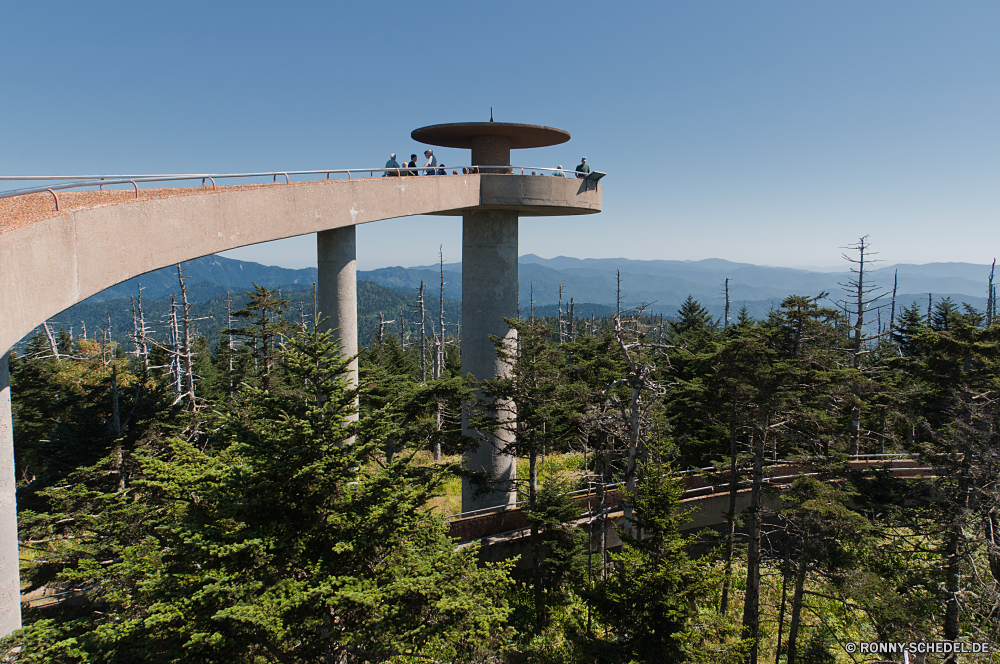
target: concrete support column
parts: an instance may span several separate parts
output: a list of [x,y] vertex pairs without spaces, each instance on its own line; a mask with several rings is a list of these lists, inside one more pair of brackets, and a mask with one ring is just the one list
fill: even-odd
[[[318,267],[317,294],[318,307],[322,316],[329,316],[329,320],[321,329],[338,329],[344,356],[356,356],[358,349],[357,302],[356,255],[356,230],[354,226],[317,232]],[[358,382],[358,366],[356,358],[351,365],[352,376],[351,381],[355,387]]]
[[[483,210],[466,213],[463,218],[462,279],[462,331],[461,354],[463,374],[470,373],[482,380],[507,375],[510,367],[497,359],[491,336],[506,337],[509,343],[516,343],[516,331],[510,329],[503,319],[516,317],[518,308],[518,219],[516,211],[500,210]],[[465,464],[468,469],[486,472],[493,481],[494,492],[474,498],[475,484],[463,479],[462,510],[466,511],[515,503],[516,493],[513,483],[516,478],[516,458],[499,452],[513,437],[509,432],[499,431],[482,439],[479,449],[466,455]],[[513,418],[511,406],[498,408],[500,418],[509,420]],[[480,439],[480,434],[464,425],[463,434]]]
[[14,460],[12,413],[9,371],[9,354],[4,354],[0,360],[0,636],[4,636],[21,627],[18,532],[16,506],[16,480]]
[[[472,165],[502,166],[510,164],[511,141],[509,137],[497,135],[483,135],[472,137]],[[483,173],[509,173],[511,169],[483,169]]]

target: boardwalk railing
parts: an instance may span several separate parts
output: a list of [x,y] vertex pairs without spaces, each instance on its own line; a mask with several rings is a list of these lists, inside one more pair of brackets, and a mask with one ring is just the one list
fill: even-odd
[[203,187],[208,181],[216,188],[216,180],[239,178],[243,179],[272,177],[272,182],[277,184],[279,176],[284,178],[286,184],[291,184],[291,176],[325,175],[328,181],[335,175],[348,180],[363,178],[366,173],[368,177],[421,176],[432,175],[427,171],[445,171],[444,175],[453,174],[499,173],[525,175],[550,173],[597,182],[607,174],[597,171],[586,173],[555,168],[531,166],[497,166],[483,165],[448,167],[438,165],[434,170],[425,166],[386,168],[328,169],[297,171],[280,171],[245,173],[221,173],[141,175],[30,176],[0,176],[0,181],[49,182],[59,182],[59,184],[44,185],[28,188],[0,191],[0,198],[78,188],[118,185],[133,185],[138,198],[138,184],[200,180]]

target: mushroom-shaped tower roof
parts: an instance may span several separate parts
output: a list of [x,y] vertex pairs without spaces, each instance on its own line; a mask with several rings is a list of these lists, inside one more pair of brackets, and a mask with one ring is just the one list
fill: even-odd
[[521,149],[551,146],[567,142],[571,137],[568,131],[545,126],[513,123],[489,122],[474,122],[472,123],[457,123],[433,125],[413,130],[410,135],[415,141],[442,147],[473,149],[473,138],[484,137],[504,137],[510,140],[510,149]]

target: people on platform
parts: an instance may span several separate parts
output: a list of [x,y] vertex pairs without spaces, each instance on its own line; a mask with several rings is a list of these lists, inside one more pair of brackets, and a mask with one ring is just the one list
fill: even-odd
[[556,170],[553,174],[554,177],[564,177],[563,169],[563,165],[559,165]]
[[398,169],[394,171],[387,170],[383,173],[383,177],[392,176],[396,176],[400,175],[399,164],[396,160],[396,154],[391,152],[390,159],[386,162],[385,169]]
[[586,157],[582,157],[581,162],[576,168],[577,175],[576,176],[581,179],[588,177],[591,172],[591,170],[587,162]]
[[437,160],[433,153],[433,151],[429,149],[424,151],[424,155],[427,160],[424,166],[428,167],[424,175],[432,175],[436,174]]

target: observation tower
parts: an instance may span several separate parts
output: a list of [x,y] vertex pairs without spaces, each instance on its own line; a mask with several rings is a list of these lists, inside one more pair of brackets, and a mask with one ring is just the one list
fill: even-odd
[[[483,180],[482,192],[492,191],[494,187],[506,189],[515,182],[513,196],[481,199],[480,205],[461,211],[463,219],[462,261],[462,332],[461,352],[462,372],[483,380],[507,375],[509,367],[497,358],[491,336],[504,338],[512,345],[516,343],[516,332],[504,322],[504,318],[516,318],[518,314],[518,233],[519,217],[593,213],[601,210],[553,204],[559,195],[547,185],[564,188],[567,184],[585,192],[597,191],[599,174],[589,179],[546,177],[516,175],[511,168],[511,150],[552,146],[567,142],[571,135],[566,131],[545,126],[491,122],[432,125],[414,130],[410,136],[416,141],[436,146],[471,149],[471,164]],[[493,492],[476,495],[478,487],[467,478],[463,479],[462,510],[466,511],[510,505],[516,502],[516,458],[502,450],[513,441],[511,432],[502,427],[494,433],[483,436],[468,427],[467,417],[463,415],[463,434],[481,439],[480,448],[466,455],[465,464],[468,469],[486,473],[492,481]],[[495,404],[498,419],[510,422],[514,416],[512,404]]]
[[[28,188],[0,191],[0,391],[0,636],[20,627],[20,595],[13,426],[8,351],[33,330],[66,309],[107,288],[153,271],[235,248],[313,233],[317,233],[317,300],[329,327],[338,329],[344,355],[357,355],[356,226],[386,219],[428,214],[463,216],[463,370],[483,380],[505,375],[510,368],[497,360],[490,334],[515,342],[503,318],[518,315],[518,218],[598,213],[602,208],[601,172],[583,178],[533,176],[524,172],[553,173],[553,168],[511,166],[511,150],[557,145],[570,140],[568,132],[543,126],[490,122],[435,125],[414,130],[411,137],[429,145],[471,149],[470,169],[464,174],[427,177],[381,177],[402,174],[402,169],[350,168],[242,173],[193,173],[166,175],[0,175],[0,180],[45,182]],[[494,490],[477,496],[471,483],[463,484],[463,511],[506,506],[514,502],[515,458],[501,453],[510,437],[501,433],[485,437],[479,450],[467,456],[467,467],[486,472]],[[508,420],[514,415],[507,404],[498,404],[499,416]],[[357,364],[353,364],[351,380],[357,386]]]

